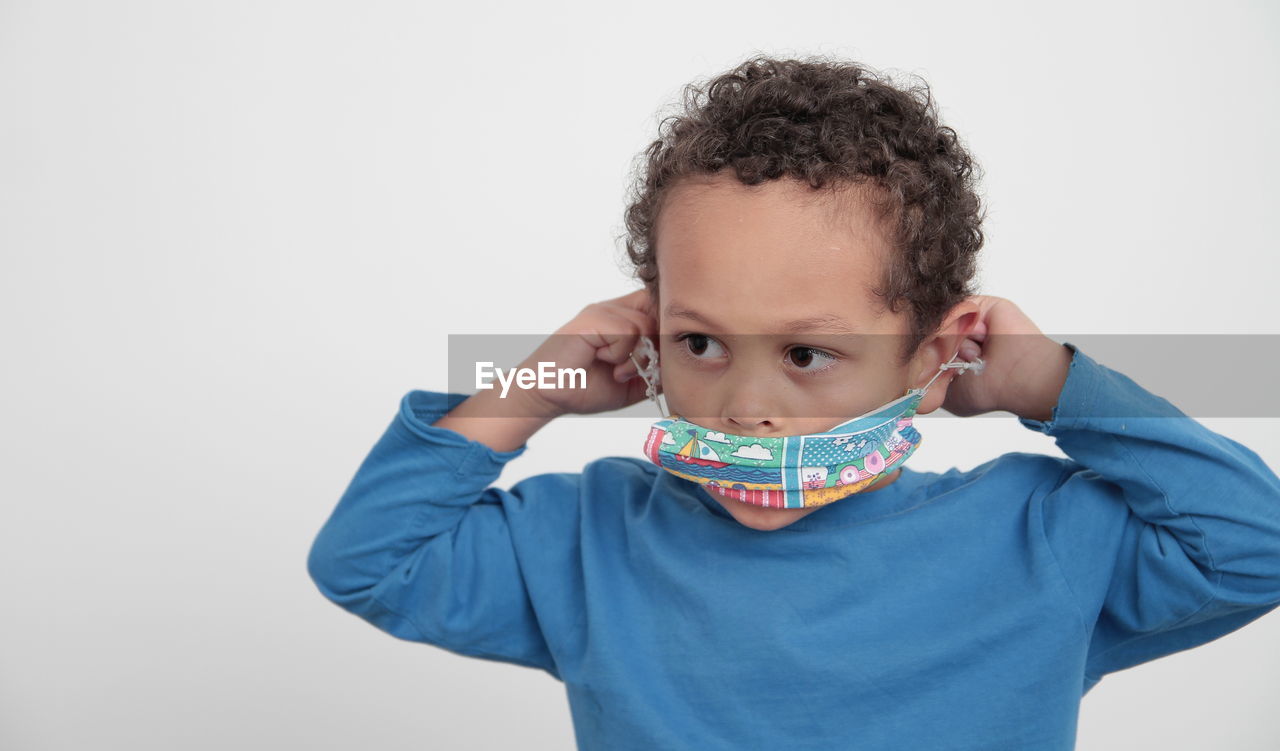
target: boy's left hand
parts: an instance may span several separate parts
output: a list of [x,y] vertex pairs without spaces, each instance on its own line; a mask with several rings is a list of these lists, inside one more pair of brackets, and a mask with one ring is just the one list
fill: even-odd
[[971,416],[997,410],[1009,411],[1020,417],[1048,421],[1066,380],[1072,353],[1067,347],[1045,336],[1017,305],[1005,298],[978,295],[969,298],[979,306],[979,321],[959,347],[959,358],[968,362],[981,356],[985,363],[983,371],[959,373],[951,377],[942,408],[957,416]]

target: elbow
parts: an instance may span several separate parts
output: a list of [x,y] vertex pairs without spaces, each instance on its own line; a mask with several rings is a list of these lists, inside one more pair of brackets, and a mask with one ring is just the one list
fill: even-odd
[[313,542],[308,553],[306,564],[308,576],[323,595],[328,599],[341,605],[347,602],[365,588],[359,583],[350,566],[343,563],[343,555],[330,543],[323,530]]
[[322,593],[329,599],[334,599],[332,584],[337,578],[334,563],[334,558],[322,543],[322,536],[318,536],[311,546],[307,558],[306,565],[308,576]]
[[1273,596],[1272,601],[1280,604],[1280,480],[1273,487],[1272,502],[1269,506],[1267,511],[1258,522],[1256,529],[1266,535],[1270,542],[1264,553],[1259,557],[1267,563],[1260,563],[1257,568],[1266,573],[1270,580]]
[[371,599],[373,591],[382,579],[375,571],[368,570],[368,562],[366,558],[355,553],[356,549],[326,533],[327,528],[316,537],[308,553],[306,565],[308,575],[317,588],[326,598],[344,609],[354,611],[364,608]]
[[1262,539],[1262,544],[1240,552],[1225,559],[1218,559],[1216,586],[1221,599],[1232,600],[1242,604],[1257,605],[1280,603],[1280,534],[1269,534]]

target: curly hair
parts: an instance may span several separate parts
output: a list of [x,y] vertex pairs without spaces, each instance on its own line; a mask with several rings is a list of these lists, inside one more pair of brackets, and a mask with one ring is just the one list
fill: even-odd
[[910,304],[910,332],[899,354],[905,364],[925,338],[937,330],[949,309],[972,294],[977,254],[983,243],[981,202],[974,189],[978,166],[962,146],[954,130],[940,123],[928,85],[903,88],[864,65],[817,56],[800,59],[777,59],[757,54],[700,87],[692,82],[683,89],[683,111],[660,121],[659,136],[637,157],[645,160],[631,187],[625,212],[625,246],[633,274],[657,300],[656,224],[666,195],[679,180],[731,169],[741,183],[749,186],[786,177],[804,181],[812,188],[840,194],[850,187],[871,188],[858,194],[878,197],[870,201],[885,226],[894,251],[871,292],[887,310],[897,313],[905,302]]

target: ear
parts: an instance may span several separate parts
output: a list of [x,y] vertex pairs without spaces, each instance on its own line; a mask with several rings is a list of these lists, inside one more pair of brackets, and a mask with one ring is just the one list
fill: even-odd
[[660,360],[660,353],[658,341],[646,334],[642,334],[638,337],[636,346],[630,354],[638,372],[642,375],[649,374],[656,381],[659,376]]
[[[922,388],[938,373],[940,366],[953,361],[966,337],[976,328],[980,318],[980,309],[978,303],[968,298],[953,307],[936,333],[924,341],[911,361],[912,388]],[[933,382],[917,409],[917,414],[927,414],[936,410],[945,402],[947,390],[953,378],[961,373],[957,369],[945,369]]]
[[659,285],[655,283],[648,287],[650,294],[644,310],[648,318],[651,329],[648,336],[652,342],[656,358],[660,361],[663,348],[663,339],[661,324]]

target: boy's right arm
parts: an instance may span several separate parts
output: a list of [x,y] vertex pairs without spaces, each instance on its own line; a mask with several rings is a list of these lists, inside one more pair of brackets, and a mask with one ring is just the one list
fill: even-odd
[[308,572],[325,597],[398,638],[433,644],[461,654],[542,668],[560,678],[547,633],[581,633],[580,495],[582,474],[554,473],[532,476],[505,490],[491,486],[507,462],[525,452],[528,438],[559,414],[591,414],[631,405],[645,398],[645,386],[629,356],[641,335],[657,337],[650,294],[644,288],[611,300],[590,304],[520,364],[535,369],[543,361],[587,372],[587,387],[546,391],[517,389],[501,399],[493,389],[470,395],[413,390],[402,399],[400,411],[364,461],[309,551]]
[[[555,598],[566,598],[576,546],[579,474],[553,473],[526,478],[508,490],[491,487],[505,463],[525,452],[527,437],[548,420],[513,411],[511,418],[467,418],[487,391],[475,396],[417,390],[403,396],[399,412],[361,465],[313,544],[308,557],[308,572],[320,591],[336,604],[398,638],[432,644],[460,654],[542,668],[559,678],[527,577],[534,574],[545,583],[545,607],[559,609]],[[542,540],[542,544],[519,545],[517,539]],[[492,446],[467,435],[465,431],[496,445]]]

